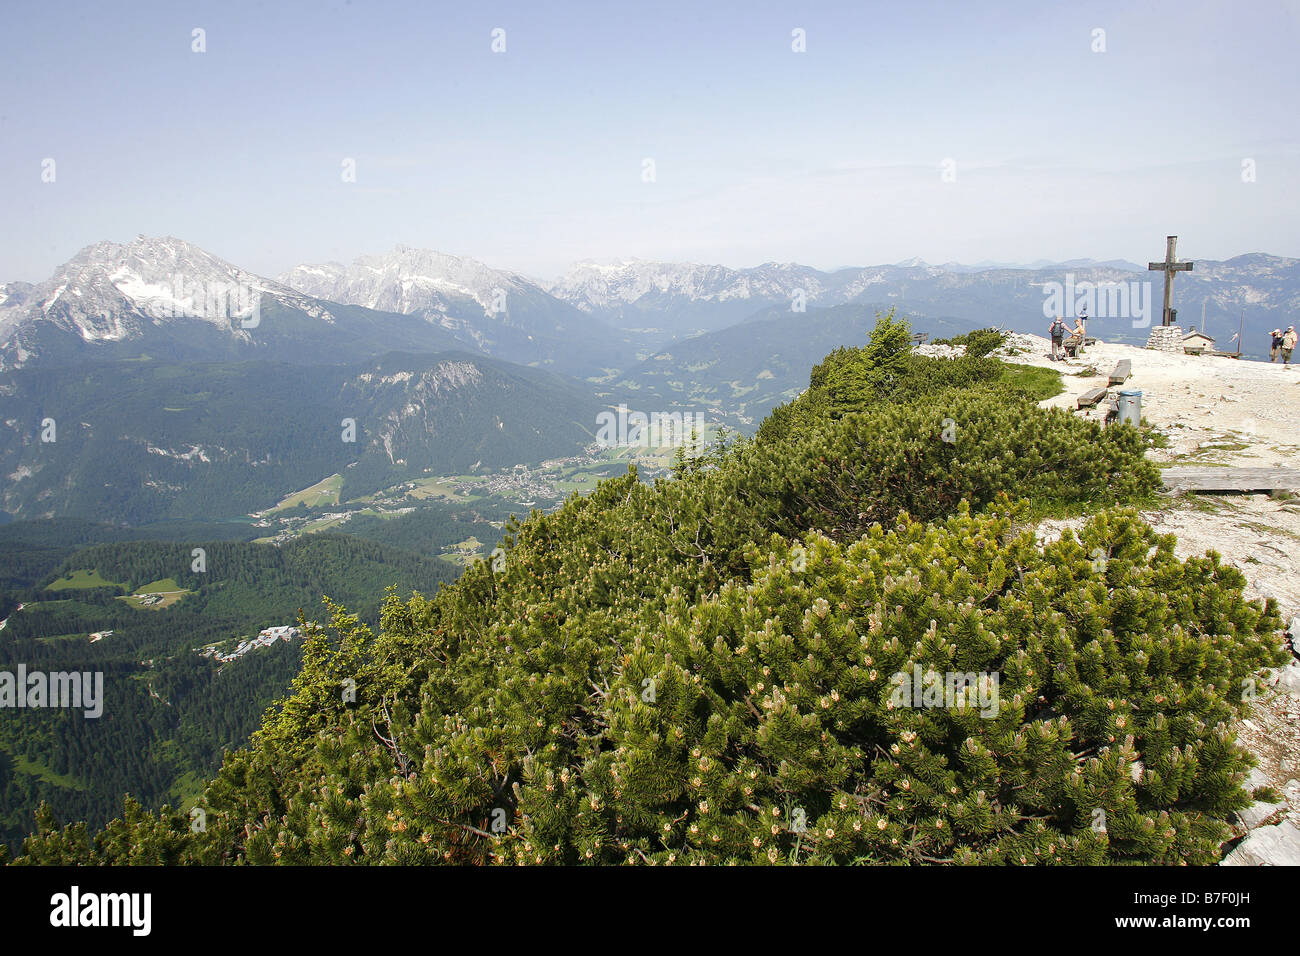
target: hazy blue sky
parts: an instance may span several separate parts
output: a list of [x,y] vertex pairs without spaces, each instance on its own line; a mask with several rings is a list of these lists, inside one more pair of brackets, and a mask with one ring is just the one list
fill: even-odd
[[[1221,259],[1256,250],[1300,257],[1300,2],[930,3],[812,2],[332,3],[5,2],[0,9],[0,279],[40,280],[87,243],[146,234],[180,236],[254,271],[272,275],[294,264],[384,251],[397,243],[433,248],[551,278],[576,259],[635,256],[751,265],[776,259],[827,268],[923,258],[931,262],[1123,257],[1140,262],[1161,257],[1166,233],[1178,233],[1184,256]],[[206,53],[191,52],[195,27],[206,30]],[[493,54],[491,31],[505,29],[506,52]],[[806,30],[806,53],[791,51],[795,28]],[[356,183],[342,182],[344,159],[356,160]],[[41,182],[44,159],[55,159],[55,182]],[[1242,182],[1245,159],[1254,160],[1256,182]],[[655,182],[642,181],[646,158],[655,161]],[[943,160],[955,162],[955,181],[944,182]],[[1097,28],[1104,30],[1105,52],[1092,52]]]

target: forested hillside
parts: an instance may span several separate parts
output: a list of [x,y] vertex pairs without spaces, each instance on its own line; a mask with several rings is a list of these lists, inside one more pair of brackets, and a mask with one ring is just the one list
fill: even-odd
[[[1158,483],[1140,431],[1126,424],[1103,429],[1058,409],[1039,409],[1043,376],[984,359],[928,360],[907,354],[908,328],[884,316],[864,348],[836,350],[814,372],[807,393],[773,414],[756,436],[679,458],[673,479],[643,485],[633,472],[508,529],[504,561],[476,564],[434,596],[386,597],[377,627],[340,608],[328,627],[310,629],[294,691],[197,797],[206,823],[196,833],[180,808],[151,813],[133,804],[99,832],[54,809],[22,850],[21,862],[200,863],[1214,863],[1227,814],[1250,800],[1240,784],[1251,761],[1226,728],[1241,706],[1242,680],[1279,661],[1277,608],[1244,601],[1242,574],[1210,557],[1183,561],[1127,507],[1148,500]],[[1042,546],[1029,520],[1044,513],[1089,515],[1081,531]],[[932,676],[971,675],[953,696],[931,700]]]
[[220,364],[142,362],[14,370],[5,383],[6,414],[0,422],[0,467],[7,476],[0,505],[17,518],[70,517],[137,524],[205,518],[242,517],[333,474],[343,475],[345,497],[364,495],[407,478],[460,473],[574,454],[593,441],[598,415],[610,401],[592,386],[551,373],[457,352],[424,355],[393,354],[361,363],[312,367],[267,361]]
[[[6,620],[0,633],[0,671],[95,672],[103,673],[102,715],[88,718],[82,710],[60,708],[7,710],[0,726],[0,839],[16,843],[32,829],[35,809],[44,800],[61,816],[101,824],[120,806],[121,794],[130,793],[151,807],[194,799],[202,781],[218,767],[224,750],[242,745],[259,724],[263,710],[288,690],[300,663],[301,641],[279,642],[223,664],[198,652],[208,645],[225,654],[266,627],[294,624],[301,609],[308,619],[329,617],[321,597],[346,602],[364,618],[374,621],[387,586],[430,594],[458,573],[449,563],[359,538],[315,534],[283,546],[215,541],[179,544],[154,541],[107,543],[76,549],[36,582],[0,594]],[[103,526],[41,522],[54,553],[71,540],[112,536],[119,532]],[[22,524],[6,528],[8,543],[17,550],[25,540]]]

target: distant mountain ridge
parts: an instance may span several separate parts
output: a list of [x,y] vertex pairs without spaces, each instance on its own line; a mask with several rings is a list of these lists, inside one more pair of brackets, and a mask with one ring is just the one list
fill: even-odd
[[11,282],[0,286],[0,371],[36,365],[66,367],[91,362],[144,358],[165,361],[287,361],[299,364],[336,364],[392,351],[427,352],[464,348],[524,365],[535,365],[582,377],[602,374],[635,361],[633,338],[555,298],[523,276],[491,269],[470,259],[399,247],[389,256],[358,259],[353,265],[298,266],[278,281],[253,274],[181,239],[139,237],[128,243],[100,242],[84,248],[41,283]]
[[520,274],[493,269],[473,259],[399,245],[386,255],[360,257],[348,266],[337,263],[298,266],[279,277],[286,286],[317,298],[418,317],[453,334],[487,354],[522,364],[535,364],[582,376],[627,364],[635,351],[628,337],[555,296]]
[[[880,303],[978,325],[1000,325],[1019,331],[1041,332],[1050,289],[1065,283],[1139,283],[1152,313],[1145,322],[1157,324],[1163,277],[1133,262],[1080,259],[1018,268],[993,263],[932,265],[915,258],[893,264],[822,271],[795,263],[766,263],[750,268],[633,259],[580,263],[549,285],[463,257],[398,245],[386,255],[360,257],[351,264],[298,265],[275,280],[255,275],[178,238],[139,238],[129,243],[100,242],[87,247],[42,283],[11,282],[0,285],[0,371],[34,364],[60,366],[141,358],[166,361],[280,360],[308,364],[338,363],[392,351],[425,352],[462,348],[583,378],[606,379],[672,341],[726,328],[773,308],[827,307],[853,303]],[[1227,346],[1245,311],[1246,354],[1261,354],[1267,329],[1292,324],[1300,307],[1300,260],[1254,253],[1223,261],[1202,260],[1176,280],[1175,299],[1182,324],[1201,326]],[[1093,314],[1092,333],[1122,341],[1145,341],[1143,316]],[[211,309],[212,289],[242,292]],[[259,308],[252,321],[245,313],[252,298]]]
[[[915,311],[981,325],[997,325],[1018,331],[1041,332],[1047,320],[1045,310],[1053,289],[1068,284],[1139,284],[1150,315],[1102,315],[1093,310],[1090,332],[1120,341],[1145,342],[1149,324],[1160,324],[1163,275],[1123,260],[1074,260],[1036,268],[935,266],[916,259],[894,264],[825,272],[795,264],[768,263],[748,269],[627,259],[609,264],[580,263],[550,286],[552,293],[594,316],[627,327],[654,325],[663,331],[663,340],[720,330],[765,309],[782,307],[795,311],[796,300],[806,307],[869,302],[893,303],[904,314]],[[1207,331],[1225,342],[1237,330],[1244,308],[1247,353],[1261,350],[1266,330],[1294,323],[1300,310],[1300,260],[1256,253],[1222,261],[1196,260],[1193,271],[1177,275],[1174,300],[1181,324],[1200,326],[1203,307]]]

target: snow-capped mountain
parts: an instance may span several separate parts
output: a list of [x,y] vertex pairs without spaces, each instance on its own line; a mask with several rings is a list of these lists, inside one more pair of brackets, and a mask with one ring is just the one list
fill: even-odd
[[386,255],[360,257],[347,266],[337,263],[299,265],[279,278],[288,287],[319,298],[416,316],[447,330],[489,354],[523,364],[536,364],[583,376],[627,363],[633,352],[625,336],[556,297],[520,274],[490,268],[477,260],[399,245]]
[[239,268],[182,239],[141,237],[129,243],[100,242],[85,248],[41,284],[11,283],[0,288],[0,370],[38,363],[62,365],[149,355],[160,358],[195,361],[247,357],[272,358],[303,362],[353,359],[359,347],[365,355],[402,347],[447,348],[461,344],[452,336],[401,316],[388,316],[323,301]]
[[[398,245],[389,255],[359,257],[349,267],[334,262],[317,265],[301,265],[280,276],[280,281],[295,289],[321,298],[361,305],[385,311],[405,313],[429,313],[431,318],[446,317],[468,301],[474,302],[485,318],[501,312],[501,293],[508,307],[510,295],[526,295],[534,286],[521,276],[492,269],[473,259]],[[447,327],[457,327],[460,323],[452,316]]]
[[783,305],[795,311],[855,302],[886,302],[910,283],[941,281],[956,274],[914,258],[895,264],[826,272],[794,263],[769,263],[738,270],[723,266],[627,259],[607,264],[588,261],[578,264],[551,286],[551,293],[583,310],[621,327],[660,329],[669,339],[720,330],[765,310]]
[[797,264],[768,263],[751,269],[733,269],[725,266],[658,262],[628,259],[608,264],[587,261],[579,263],[550,288],[553,294],[585,309],[614,308],[638,301],[651,294],[682,296],[697,301],[726,302],[736,300],[749,301],[783,297],[795,288],[811,286],[813,291],[821,291],[820,272]]
[[587,313],[607,320],[618,327],[660,329],[674,336],[714,330],[736,323],[768,306],[791,300],[799,290],[808,302],[822,303],[834,297],[838,274],[823,273],[802,265],[770,263],[748,269],[735,269],[724,266],[625,259],[610,263],[582,261],[549,287],[552,294]]
[[[586,312],[623,327],[662,329],[666,339],[722,329],[767,309],[780,306],[795,312],[850,303],[869,303],[988,325],[1041,333],[1048,301],[1068,287],[1084,290],[1090,282],[1102,288],[1125,287],[1124,312],[1090,311],[1097,334],[1123,341],[1145,341],[1147,324],[1159,324],[1164,277],[1124,260],[1073,260],[1034,268],[935,266],[915,258],[894,264],[825,272],[796,264],[767,264],[747,269],[629,259],[607,264],[580,262],[550,287],[552,293]],[[1175,284],[1175,303],[1181,324],[1199,326],[1204,314],[1207,332],[1220,338],[1226,350],[1245,310],[1246,353],[1258,352],[1260,330],[1294,323],[1300,310],[1300,260],[1254,254],[1223,261],[1196,261],[1193,272],[1179,274]],[[1105,307],[1105,294],[1096,303]]]

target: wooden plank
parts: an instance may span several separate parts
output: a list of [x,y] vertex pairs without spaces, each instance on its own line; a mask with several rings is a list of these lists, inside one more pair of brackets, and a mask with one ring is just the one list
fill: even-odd
[[1265,492],[1275,490],[1300,490],[1300,469],[1255,467],[1176,467],[1162,470],[1162,480],[1168,489],[1198,492],[1232,491],[1237,492]]
[[1109,385],[1119,385],[1126,381],[1131,375],[1131,360],[1125,359],[1119,361],[1110,375],[1109,380]]
[[1094,406],[1106,396],[1108,391],[1106,387],[1100,387],[1089,390],[1080,395],[1077,401],[1077,409]]

